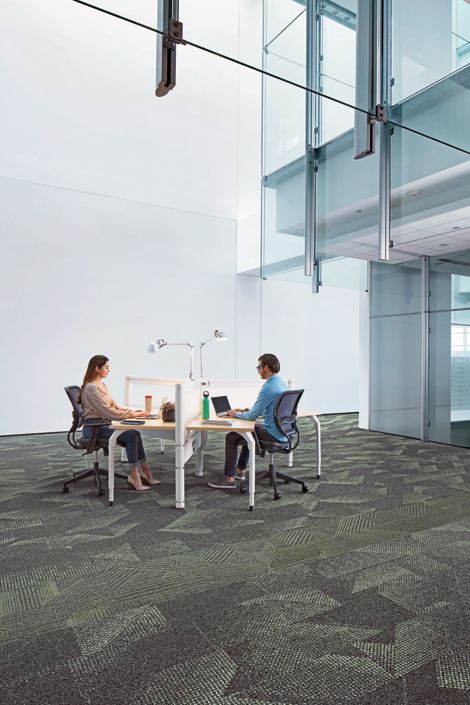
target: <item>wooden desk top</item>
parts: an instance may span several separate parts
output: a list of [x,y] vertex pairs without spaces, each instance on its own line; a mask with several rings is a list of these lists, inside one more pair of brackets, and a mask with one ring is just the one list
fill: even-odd
[[138,420],[145,421],[145,424],[124,424],[118,420],[113,421],[110,427],[114,430],[129,430],[133,429],[138,430],[175,430],[175,422],[165,422],[160,418],[156,419],[135,419]]
[[[187,430],[192,431],[207,431],[228,432],[232,431],[245,432],[252,432],[255,426],[255,422],[238,419],[230,419],[230,425],[223,424],[207,423],[201,419],[197,419],[188,424]],[[210,421],[217,421],[217,418],[211,418]]]

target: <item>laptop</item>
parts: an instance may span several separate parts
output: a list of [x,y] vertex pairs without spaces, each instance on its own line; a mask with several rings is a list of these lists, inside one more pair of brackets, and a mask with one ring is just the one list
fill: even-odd
[[231,406],[227,396],[212,396],[211,399],[215,412],[217,417],[221,417],[226,416],[226,412],[230,410]]

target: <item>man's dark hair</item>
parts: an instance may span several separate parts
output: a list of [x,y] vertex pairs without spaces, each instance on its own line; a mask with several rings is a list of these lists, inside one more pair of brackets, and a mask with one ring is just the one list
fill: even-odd
[[280,363],[278,359],[274,354],[267,353],[262,355],[258,358],[258,362],[263,366],[267,366],[269,370],[273,373],[278,373],[280,370]]

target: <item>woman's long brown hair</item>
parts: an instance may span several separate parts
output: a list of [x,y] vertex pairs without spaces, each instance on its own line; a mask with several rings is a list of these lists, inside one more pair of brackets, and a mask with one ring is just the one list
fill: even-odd
[[93,381],[96,375],[96,368],[102,368],[110,359],[103,355],[95,355],[89,360],[87,368],[84,376],[80,394],[78,400],[79,403],[81,403],[83,391],[85,387],[85,385]]

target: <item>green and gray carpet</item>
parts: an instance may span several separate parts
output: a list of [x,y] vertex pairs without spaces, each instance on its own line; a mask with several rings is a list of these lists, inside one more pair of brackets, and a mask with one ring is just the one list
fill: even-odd
[[187,470],[187,511],[174,509],[173,448],[160,456],[158,442],[146,439],[151,464],[163,484],[143,494],[130,491],[118,480],[115,506],[110,508],[89,479],[73,486],[67,496],[61,493],[62,480],[83,466],[82,456],[68,447],[63,434],[0,438],[0,548],[2,559],[0,582],[0,702],[4,705],[79,705],[100,703],[122,705],[459,705],[470,702],[470,450],[358,431],[356,415],[322,417],[324,478],[316,482],[313,435],[307,422],[302,422],[303,442],[297,453],[294,473],[310,481],[310,492],[303,495],[297,485],[282,486],[283,498],[276,503],[266,482],[257,486],[255,512],[248,512],[248,496],[208,489],[206,479],[220,476],[223,457],[222,438],[210,438],[205,478],[193,477],[194,463]]

